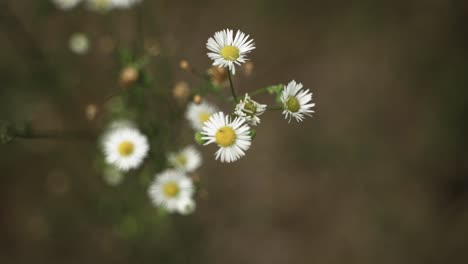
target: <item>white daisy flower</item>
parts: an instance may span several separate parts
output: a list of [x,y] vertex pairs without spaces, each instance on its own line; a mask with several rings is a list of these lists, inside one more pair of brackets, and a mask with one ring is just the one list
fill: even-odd
[[136,4],[141,2],[143,0],[111,0],[114,7],[119,8],[128,8]]
[[280,98],[283,105],[283,113],[286,119],[289,118],[289,123],[291,120],[291,118],[295,118],[297,122],[301,122],[305,117],[305,115],[310,116],[314,111],[310,109],[315,106],[315,103],[310,103],[312,99],[312,93],[307,90],[303,90],[303,85],[300,83],[296,83],[293,79],[283,90]]
[[203,135],[202,139],[208,141],[204,144],[216,143],[220,148],[215,154],[215,158],[228,163],[235,161],[245,155],[245,151],[248,150],[251,144],[250,127],[246,124],[244,118],[236,117],[232,122],[230,117],[221,112],[212,115],[204,125],[201,134]]
[[267,105],[263,104],[261,104],[251,99],[249,95],[245,93],[245,97],[236,105],[234,113],[238,116],[244,118],[248,124],[255,126],[259,124],[260,120],[259,116],[265,112],[267,108]]
[[233,30],[227,29],[215,33],[214,37],[210,37],[207,42],[206,46],[211,52],[207,53],[208,57],[214,61],[212,66],[218,66],[227,68],[231,71],[234,76],[235,73],[235,64],[240,65],[247,61],[246,54],[250,53],[256,47],[252,39],[248,40],[249,36],[239,30],[234,37]]
[[53,3],[59,8],[63,10],[68,10],[73,8],[78,5],[81,1],[82,0],[52,0]]
[[82,33],[75,33],[70,37],[69,42],[69,47],[71,51],[77,54],[82,55],[88,52],[90,45],[90,44],[89,40],[86,34]]
[[188,199],[183,202],[181,202],[179,210],[179,213],[184,215],[188,215],[194,212],[196,208],[196,205],[194,200],[192,199]]
[[200,152],[193,146],[188,146],[176,153],[170,153],[168,156],[168,160],[171,165],[175,168],[182,171],[187,172],[192,172],[196,170],[196,169],[200,167],[202,161],[202,157]]
[[210,116],[218,111],[217,107],[211,104],[203,102],[199,103],[201,104],[190,103],[187,108],[185,116],[190,122],[194,130],[199,131],[203,128],[203,123],[207,121],[210,117]]
[[131,127],[119,127],[108,132],[104,137],[103,142],[103,146],[106,162],[115,166],[122,171],[138,168],[148,153],[149,147],[148,141],[146,136],[136,129]]
[[162,207],[171,212],[176,212],[183,213],[187,211],[187,207],[192,199],[194,192],[194,185],[190,177],[188,177],[184,172],[169,169],[157,174],[155,179],[149,187],[149,195],[154,205]]
[[94,11],[96,11],[103,12],[108,11],[114,7],[114,5],[113,0],[85,0],[88,8]]

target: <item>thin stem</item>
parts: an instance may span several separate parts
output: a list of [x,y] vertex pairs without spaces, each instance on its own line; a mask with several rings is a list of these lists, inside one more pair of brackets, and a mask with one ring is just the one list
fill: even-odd
[[281,110],[285,109],[281,106],[274,106],[272,107],[267,107],[267,110],[271,110],[278,111],[276,110]]
[[235,92],[232,80],[230,69],[228,69],[228,77],[230,85],[232,95],[235,102],[238,103],[238,98]]
[[249,95],[252,97],[262,93],[268,90],[269,87],[267,86],[268,87],[264,87],[256,90],[250,93]]

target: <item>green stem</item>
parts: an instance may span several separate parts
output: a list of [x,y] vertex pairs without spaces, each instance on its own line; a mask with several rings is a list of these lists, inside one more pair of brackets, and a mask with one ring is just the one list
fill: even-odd
[[270,87],[268,86],[266,87],[260,88],[254,91],[249,94],[251,97],[255,96],[264,92],[268,90],[267,89]]
[[272,107],[267,107],[267,110],[271,110],[278,111],[276,110],[281,110],[285,109],[281,106],[274,106]]
[[232,80],[230,69],[228,69],[228,77],[230,85],[232,95],[235,102],[235,103],[239,103],[238,98],[235,92]]

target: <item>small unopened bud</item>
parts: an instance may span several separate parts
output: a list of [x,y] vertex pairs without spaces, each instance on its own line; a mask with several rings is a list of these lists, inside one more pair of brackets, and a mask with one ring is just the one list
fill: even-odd
[[94,120],[95,119],[98,112],[98,107],[94,104],[88,104],[86,107],[85,111],[86,119],[90,121]]
[[15,131],[11,123],[7,121],[0,121],[0,143],[5,144],[9,143],[14,140],[15,135]]
[[199,145],[203,145],[206,141],[202,138],[204,136],[200,133],[202,132],[196,132],[194,136],[194,138],[197,144],[198,143]]
[[180,102],[185,102],[188,98],[190,94],[190,88],[188,83],[184,81],[180,81],[176,83],[173,89],[173,94],[174,98],[178,100]]
[[190,65],[188,61],[186,60],[181,60],[179,65],[182,70],[189,71],[190,69]]
[[197,94],[197,95],[194,96],[193,101],[195,104],[200,104],[202,102],[202,98],[201,96]]
[[254,139],[256,136],[256,130],[251,130],[250,133],[251,139]]
[[128,66],[123,69],[122,70],[120,74],[120,83],[124,88],[128,87],[132,85],[138,80],[139,76],[138,70],[134,67],[130,66]]
[[248,76],[252,75],[254,68],[254,63],[250,61],[249,61],[245,63],[243,67],[243,71],[246,76]]

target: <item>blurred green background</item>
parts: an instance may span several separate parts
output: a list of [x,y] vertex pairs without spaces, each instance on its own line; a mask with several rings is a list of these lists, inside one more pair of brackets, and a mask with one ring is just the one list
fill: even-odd
[[[76,129],[100,132],[100,124],[86,120],[85,105],[99,101],[116,90],[119,64],[112,46],[132,48],[138,38],[138,16],[143,21],[145,38],[157,42],[157,53],[150,61],[147,71],[168,81],[158,89],[170,90],[175,81],[196,82],[196,78],[178,68],[179,60],[186,59],[198,69],[208,68],[211,62],[206,55],[205,42],[214,32],[228,27],[249,33],[255,40],[257,49],[249,56],[255,65],[252,76],[236,76],[235,84],[241,94],[263,86],[297,80],[313,91],[317,114],[300,124],[287,123],[278,112],[269,112],[264,115],[252,147],[245,158],[233,164],[221,164],[212,158],[213,148],[203,148],[205,162],[200,173],[205,194],[197,199],[197,211],[189,216],[162,216],[152,207],[143,186],[129,175],[119,187],[106,185],[95,160],[99,150],[96,140],[17,140],[7,145],[0,145],[0,263],[361,263],[468,263],[468,91],[468,5],[461,1],[418,0],[408,1],[326,1],[266,0],[212,1],[144,0],[142,7],[102,14],[79,8],[67,12],[56,9],[46,0],[3,0],[0,4],[0,119],[21,124],[27,120],[38,129]],[[85,32],[91,39],[91,48],[88,54],[79,57],[68,50],[68,39],[74,32]],[[266,96],[259,101],[272,100]]]

